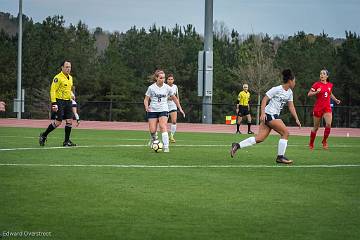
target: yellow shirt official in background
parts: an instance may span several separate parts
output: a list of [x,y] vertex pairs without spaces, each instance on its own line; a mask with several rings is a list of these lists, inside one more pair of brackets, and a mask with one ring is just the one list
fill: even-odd
[[250,96],[250,92],[244,90],[240,92],[238,96],[239,105],[244,106],[248,106],[249,104]]
[[48,134],[60,126],[64,119],[66,123],[65,128],[65,133],[63,145],[65,147],[71,147],[77,145],[71,141],[70,136],[72,128],[72,120],[74,116],[72,106],[72,98],[73,80],[70,74],[71,70],[71,62],[68,60],[64,60],[61,65],[61,72],[56,75],[53,79],[50,90],[50,95],[52,115],[53,122],[48,126],[46,130],[39,135],[39,142],[40,146],[44,146],[47,140]]
[[71,96],[73,85],[73,80],[72,76],[68,74],[67,76],[61,71],[60,73],[55,76],[52,82],[50,92],[51,102],[54,103],[56,102],[56,99],[67,100],[71,100],[72,98],[72,94]]
[[243,91],[240,92],[238,96],[239,105],[238,103],[237,106],[237,110],[236,108],[237,118],[237,128],[236,133],[241,133],[240,130],[240,125],[243,117],[245,117],[247,118],[248,126],[248,134],[253,134],[253,133],[250,128],[251,128],[251,119],[249,102],[250,100],[250,93],[248,90],[248,86],[247,84],[243,84]]

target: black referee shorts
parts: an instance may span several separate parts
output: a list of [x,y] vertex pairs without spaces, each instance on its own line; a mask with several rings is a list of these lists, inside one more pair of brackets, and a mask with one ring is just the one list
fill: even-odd
[[67,100],[57,99],[58,112],[52,112],[51,117],[51,119],[55,120],[60,121],[73,118],[72,105],[72,104],[71,100]]
[[242,117],[250,114],[249,109],[249,107],[247,106],[239,105],[238,110],[239,110],[238,112],[238,116]]

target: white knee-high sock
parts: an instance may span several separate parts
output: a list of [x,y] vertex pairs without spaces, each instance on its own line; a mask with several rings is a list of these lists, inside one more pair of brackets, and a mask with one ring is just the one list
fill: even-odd
[[169,137],[168,132],[163,132],[162,135],[162,139],[164,147],[164,148],[168,148],[169,146]]
[[174,135],[176,131],[176,126],[178,125],[174,124],[171,124],[171,134]]
[[241,148],[245,148],[253,145],[257,143],[256,142],[255,137],[250,137],[244,140],[239,143],[240,147]]
[[281,156],[285,155],[286,150],[287,146],[287,144],[288,140],[284,139],[280,139],[278,145],[278,155],[282,155]]

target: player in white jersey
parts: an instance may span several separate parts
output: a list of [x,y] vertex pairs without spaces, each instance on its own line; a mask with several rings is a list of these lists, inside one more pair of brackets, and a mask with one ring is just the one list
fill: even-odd
[[[168,107],[167,101],[169,97],[174,101],[177,107],[181,113],[185,116],[185,114],[179,102],[172,89],[168,85],[164,83],[165,79],[165,73],[161,70],[156,70],[154,77],[154,83],[150,86],[148,88],[145,94],[144,103],[145,111],[147,112],[147,116],[149,125],[149,130],[153,141],[156,139],[156,133],[158,123],[162,134],[162,139],[164,146],[164,152],[169,152],[169,138],[167,130],[167,125],[169,108]],[[150,104],[148,103],[150,99]]]
[[[174,101],[170,98],[168,98],[168,101],[167,101],[169,109],[169,113],[171,121],[170,136],[170,141],[173,143],[177,142],[176,141],[174,137],[175,133],[176,133],[177,123],[177,107]],[[170,87],[179,101],[180,102],[178,89],[177,85],[174,84],[174,78],[173,74],[168,74],[167,79],[167,83]]]
[[293,94],[292,90],[295,86],[295,77],[289,68],[282,72],[283,78],[283,84],[272,88],[268,91],[262,100],[261,107],[261,114],[260,119],[261,121],[258,134],[254,137],[247,138],[239,143],[233,143],[230,152],[231,157],[235,157],[234,156],[237,150],[251,146],[264,141],[267,137],[271,131],[273,129],[281,135],[278,145],[278,152],[276,160],[277,163],[281,163],[288,164],[292,163],[293,161],[286,158],[285,155],[288,140],[289,132],[286,126],[283,122],[279,117],[281,111],[284,105],[288,102],[288,107],[290,112],[295,119],[297,125],[301,128],[301,124],[298,118],[295,107],[293,103]]

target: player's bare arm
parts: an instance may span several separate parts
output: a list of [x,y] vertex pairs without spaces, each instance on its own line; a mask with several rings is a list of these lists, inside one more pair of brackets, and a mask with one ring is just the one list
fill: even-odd
[[291,114],[294,118],[296,122],[296,123],[299,127],[300,128],[301,128],[301,124],[298,118],[298,117],[293,101],[289,101],[288,103],[288,107]]
[[149,110],[149,96],[145,96],[144,101],[144,107],[146,112],[150,111]]
[[175,95],[172,95],[171,98],[175,103],[179,110],[182,114],[185,119],[185,114],[182,108],[178,99]]
[[338,99],[333,95],[335,94],[331,93],[331,99],[332,99],[337,103],[335,104],[340,104],[341,102],[342,101]]
[[269,100],[269,97],[265,95],[262,100],[261,105],[261,110],[260,121],[265,122],[266,118],[265,109],[266,105]]
[[320,91],[321,93],[321,88],[316,89],[312,88],[311,88],[308,93],[307,95],[310,97],[315,95],[319,93]]

